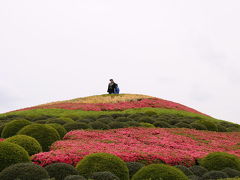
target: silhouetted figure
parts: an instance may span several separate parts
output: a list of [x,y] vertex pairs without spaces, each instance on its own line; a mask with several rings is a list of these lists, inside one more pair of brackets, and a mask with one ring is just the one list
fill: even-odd
[[107,92],[110,94],[119,94],[119,88],[117,84],[115,83],[113,79],[110,79],[110,83],[109,83]]

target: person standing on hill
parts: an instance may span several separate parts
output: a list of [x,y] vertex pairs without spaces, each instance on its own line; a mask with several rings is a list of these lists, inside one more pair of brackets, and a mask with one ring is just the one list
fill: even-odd
[[119,90],[118,86],[114,81],[113,79],[110,79],[110,83],[109,83],[107,92],[110,94],[119,94]]

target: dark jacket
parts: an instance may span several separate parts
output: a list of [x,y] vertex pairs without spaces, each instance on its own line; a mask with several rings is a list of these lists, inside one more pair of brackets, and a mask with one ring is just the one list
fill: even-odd
[[116,87],[117,86],[116,83],[109,83],[107,92],[110,94],[113,94]]

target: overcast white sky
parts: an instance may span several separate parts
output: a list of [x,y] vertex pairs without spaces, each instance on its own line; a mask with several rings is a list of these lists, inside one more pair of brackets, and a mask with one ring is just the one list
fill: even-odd
[[239,107],[240,95],[240,25],[239,21],[240,15],[240,0],[234,0],[123,0],[119,1],[109,0],[20,0],[0,0],[0,113],[53,101],[68,99],[106,93],[109,78],[113,78],[119,85],[122,93],[129,93],[146,94],[181,103],[217,118],[240,123]]

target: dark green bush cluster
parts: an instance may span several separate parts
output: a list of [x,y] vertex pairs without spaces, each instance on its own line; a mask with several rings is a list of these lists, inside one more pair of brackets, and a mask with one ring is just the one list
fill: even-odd
[[55,129],[48,125],[39,124],[33,123],[35,124],[31,124],[24,127],[17,133],[20,135],[25,135],[30,136],[34,138],[39,142],[42,147],[43,151],[48,151],[51,144],[56,141],[59,140],[60,140],[60,136],[58,132]]
[[87,179],[80,175],[70,175],[64,178],[66,179],[63,180],[87,180]]
[[129,172],[127,166],[124,161],[123,161],[118,157],[112,154],[104,153],[94,153],[84,157],[77,165],[76,167],[79,172],[79,174],[84,176],[85,177],[90,177],[93,173],[98,172],[108,171],[115,175],[122,180],[129,180]]
[[53,124],[46,124],[54,128],[54,129],[59,133],[61,140],[67,132],[65,128],[61,125],[56,123],[51,123]]
[[157,179],[168,180],[173,179],[184,180],[188,180],[188,177],[181,171],[177,168],[168,165],[162,164],[152,164],[147,166],[146,166],[140,169],[137,173],[133,175],[132,180],[140,180]]
[[18,163],[30,162],[30,160],[28,152],[22,147],[16,144],[15,144],[8,142],[2,141],[4,142],[0,142],[0,171],[1,171],[5,168],[11,165]]
[[15,120],[11,121],[6,124],[5,125],[2,131],[1,137],[6,138],[16,135],[17,132],[25,126],[29,125],[30,123],[31,125],[31,122],[27,120],[21,119],[23,120]]
[[108,171],[103,171],[105,172],[94,172],[91,176],[90,174],[90,179],[95,180],[119,180],[121,179],[114,174]]
[[10,137],[5,140],[5,142],[8,142],[16,144],[22,147],[27,151],[30,156],[34,154],[36,154],[40,152],[42,152],[42,148],[38,141],[34,138],[29,136],[23,135],[17,135]]
[[126,163],[129,171],[129,176],[131,179],[133,175],[139,170],[146,165],[142,164],[144,163],[136,162],[128,162]]
[[71,122],[73,123],[68,123],[64,124],[64,128],[68,131],[67,132],[74,130],[83,129],[90,129],[91,127],[89,124],[81,122]]
[[55,163],[51,164],[45,167],[45,169],[46,169],[48,173],[51,178],[55,178],[55,180],[64,180],[65,178],[66,177],[70,175],[77,175],[79,174],[77,170],[71,165],[64,163]]
[[4,169],[0,174],[0,179],[3,180],[18,180],[16,179],[25,180],[36,180],[45,179],[49,178],[48,172],[42,167],[38,165],[31,163],[18,163]]
[[208,154],[208,155],[199,161],[201,165],[202,166],[209,170],[223,170],[225,168],[230,168],[238,170],[240,170],[240,158],[234,155],[223,152],[215,152]]

